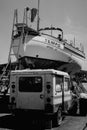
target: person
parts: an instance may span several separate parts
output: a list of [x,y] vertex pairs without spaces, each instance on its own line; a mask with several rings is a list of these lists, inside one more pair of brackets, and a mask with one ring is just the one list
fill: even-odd
[[79,85],[75,78],[72,79],[71,91],[73,94],[73,96],[75,96],[79,97],[80,95]]
[[62,41],[62,38],[60,33],[58,36],[58,40],[61,41]]
[[72,114],[76,114],[78,109],[79,103],[79,98],[80,96],[78,83],[74,77],[71,81],[71,97],[72,95],[71,106],[70,113]]

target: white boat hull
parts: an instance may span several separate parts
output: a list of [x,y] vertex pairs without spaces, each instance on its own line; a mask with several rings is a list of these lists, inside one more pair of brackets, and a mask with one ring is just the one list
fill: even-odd
[[[70,58],[70,54],[69,54],[65,52],[64,53],[63,46],[61,43],[62,48],[63,49],[61,49],[55,45],[49,44],[44,40],[47,38],[42,37],[42,40],[41,37],[37,36],[38,37],[33,37],[31,40],[31,37],[25,38],[27,39],[25,43],[26,44],[21,44],[20,46],[19,55],[22,57],[26,56],[30,57],[39,58],[53,60],[67,62],[69,62]],[[16,39],[15,38],[14,44],[17,45],[18,45],[21,40],[20,39],[20,38]],[[13,48],[14,54],[18,53],[17,52],[17,48]],[[57,42],[59,45],[61,44]]]
[[[56,39],[49,37],[38,36],[32,37],[34,36],[29,36],[25,38],[25,42],[24,44],[20,44],[19,54],[21,58],[23,57],[27,57],[31,59],[33,59],[35,65],[37,62],[38,61],[39,64],[38,65],[39,67],[40,61],[43,62],[44,59],[44,63],[42,66],[42,68],[44,68],[45,64],[49,64],[49,67],[51,63],[52,63],[54,68],[56,62],[58,65],[59,61],[61,63],[59,67],[59,64],[58,67],[60,70],[64,70],[62,69],[66,68],[66,71],[70,72],[71,71],[77,71],[81,69],[81,66],[83,59],[78,57],[79,56],[73,55],[71,54],[73,53],[70,53],[64,50],[64,46],[62,42],[61,43]],[[21,43],[21,39],[19,38],[18,38],[14,40],[14,44],[17,45],[18,45],[20,41]],[[17,48],[15,48],[13,47],[14,54],[18,53],[17,52]],[[54,65],[53,62],[49,62],[47,63],[47,59],[49,61],[54,61]],[[41,60],[39,60],[37,59],[43,59]],[[45,61],[46,59],[46,63]],[[56,66],[57,68],[57,65]],[[70,67],[71,66],[73,67]]]

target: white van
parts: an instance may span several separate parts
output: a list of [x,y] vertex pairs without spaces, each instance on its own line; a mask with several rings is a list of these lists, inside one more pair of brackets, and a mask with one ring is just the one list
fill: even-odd
[[46,69],[42,70],[42,69],[35,70],[31,70],[27,69],[28,70],[16,70],[11,72],[10,87],[10,99],[11,109],[16,112],[27,111],[31,113],[29,114],[35,114],[39,115],[39,113],[43,113],[45,115],[49,117],[59,125],[61,123],[62,119],[62,113],[63,111],[67,111],[69,109],[71,100],[70,87],[70,78],[68,74],[64,72],[55,70],[53,69]]

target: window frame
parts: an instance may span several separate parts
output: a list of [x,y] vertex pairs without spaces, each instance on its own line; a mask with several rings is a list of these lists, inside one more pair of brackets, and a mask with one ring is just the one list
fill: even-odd
[[[69,91],[69,89],[70,81],[68,77],[64,77],[64,91]],[[68,86],[66,90],[65,87],[65,82],[66,78],[68,82],[66,83],[68,83],[67,86]]]
[[[18,78],[18,84],[19,86],[18,87],[19,92],[42,92],[43,89],[43,79],[42,76],[21,76]],[[36,89],[34,90],[34,87],[37,87],[35,86],[33,87],[33,85],[35,85],[32,80],[31,80],[32,81],[32,84],[31,84],[32,86],[31,86],[31,89],[29,89],[29,87],[28,87],[29,85],[28,86],[26,82],[24,83],[24,85],[22,84],[24,82],[20,83],[20,78],[31,78],[31,79],[34,79],[34,78],[40,78],[41,82],[39,86],[39,91],[38,91],[38,89],[37,90]],[[27,86],[27,88],[25,90],[23,90],[24,89],[24,86],[26,87]],[[23,88],[21,88],[21,85],[23,85],[22,87],[23,87]],[[28,79],[27,80],[28,80]],[[26,81],[26,80],[25,80]],[[33,87],[33,88],[32,87]]]
[[[57,93],[62,92],[63,79],[65,77],[62,75],[55,75],[55,90]],[[56,86],[58,85],[56,81],[58,81],[56,79],[58,78],[56,77],[61,77],[62,81],[60,85],[60,90],[57,90]]]

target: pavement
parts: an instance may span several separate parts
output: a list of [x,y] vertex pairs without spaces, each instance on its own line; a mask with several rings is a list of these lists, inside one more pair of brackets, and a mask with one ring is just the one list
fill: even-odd
[[[25,118],[16,119],[11,113],[1,113],[0,116],[0,130],[29,130],[27,129],[32,130],[49,130],[51,129],[46,129],[42,128],[38,125],[37,127],[36,123],[34,126],[34,123],[31,123],[30,120],[29,120]],[[59,127],[55,127],[55,126],[50,130],[87,130],[87,116],[81,116],[77,115],[75,116],[66,116],[63,121],[61,125]]]
[[87,130],[87,116],[82,116],[76,115],[78,116],[67,116],[61,125],[62,126],[58,126],[60,127],[53,129],[56,130]]

